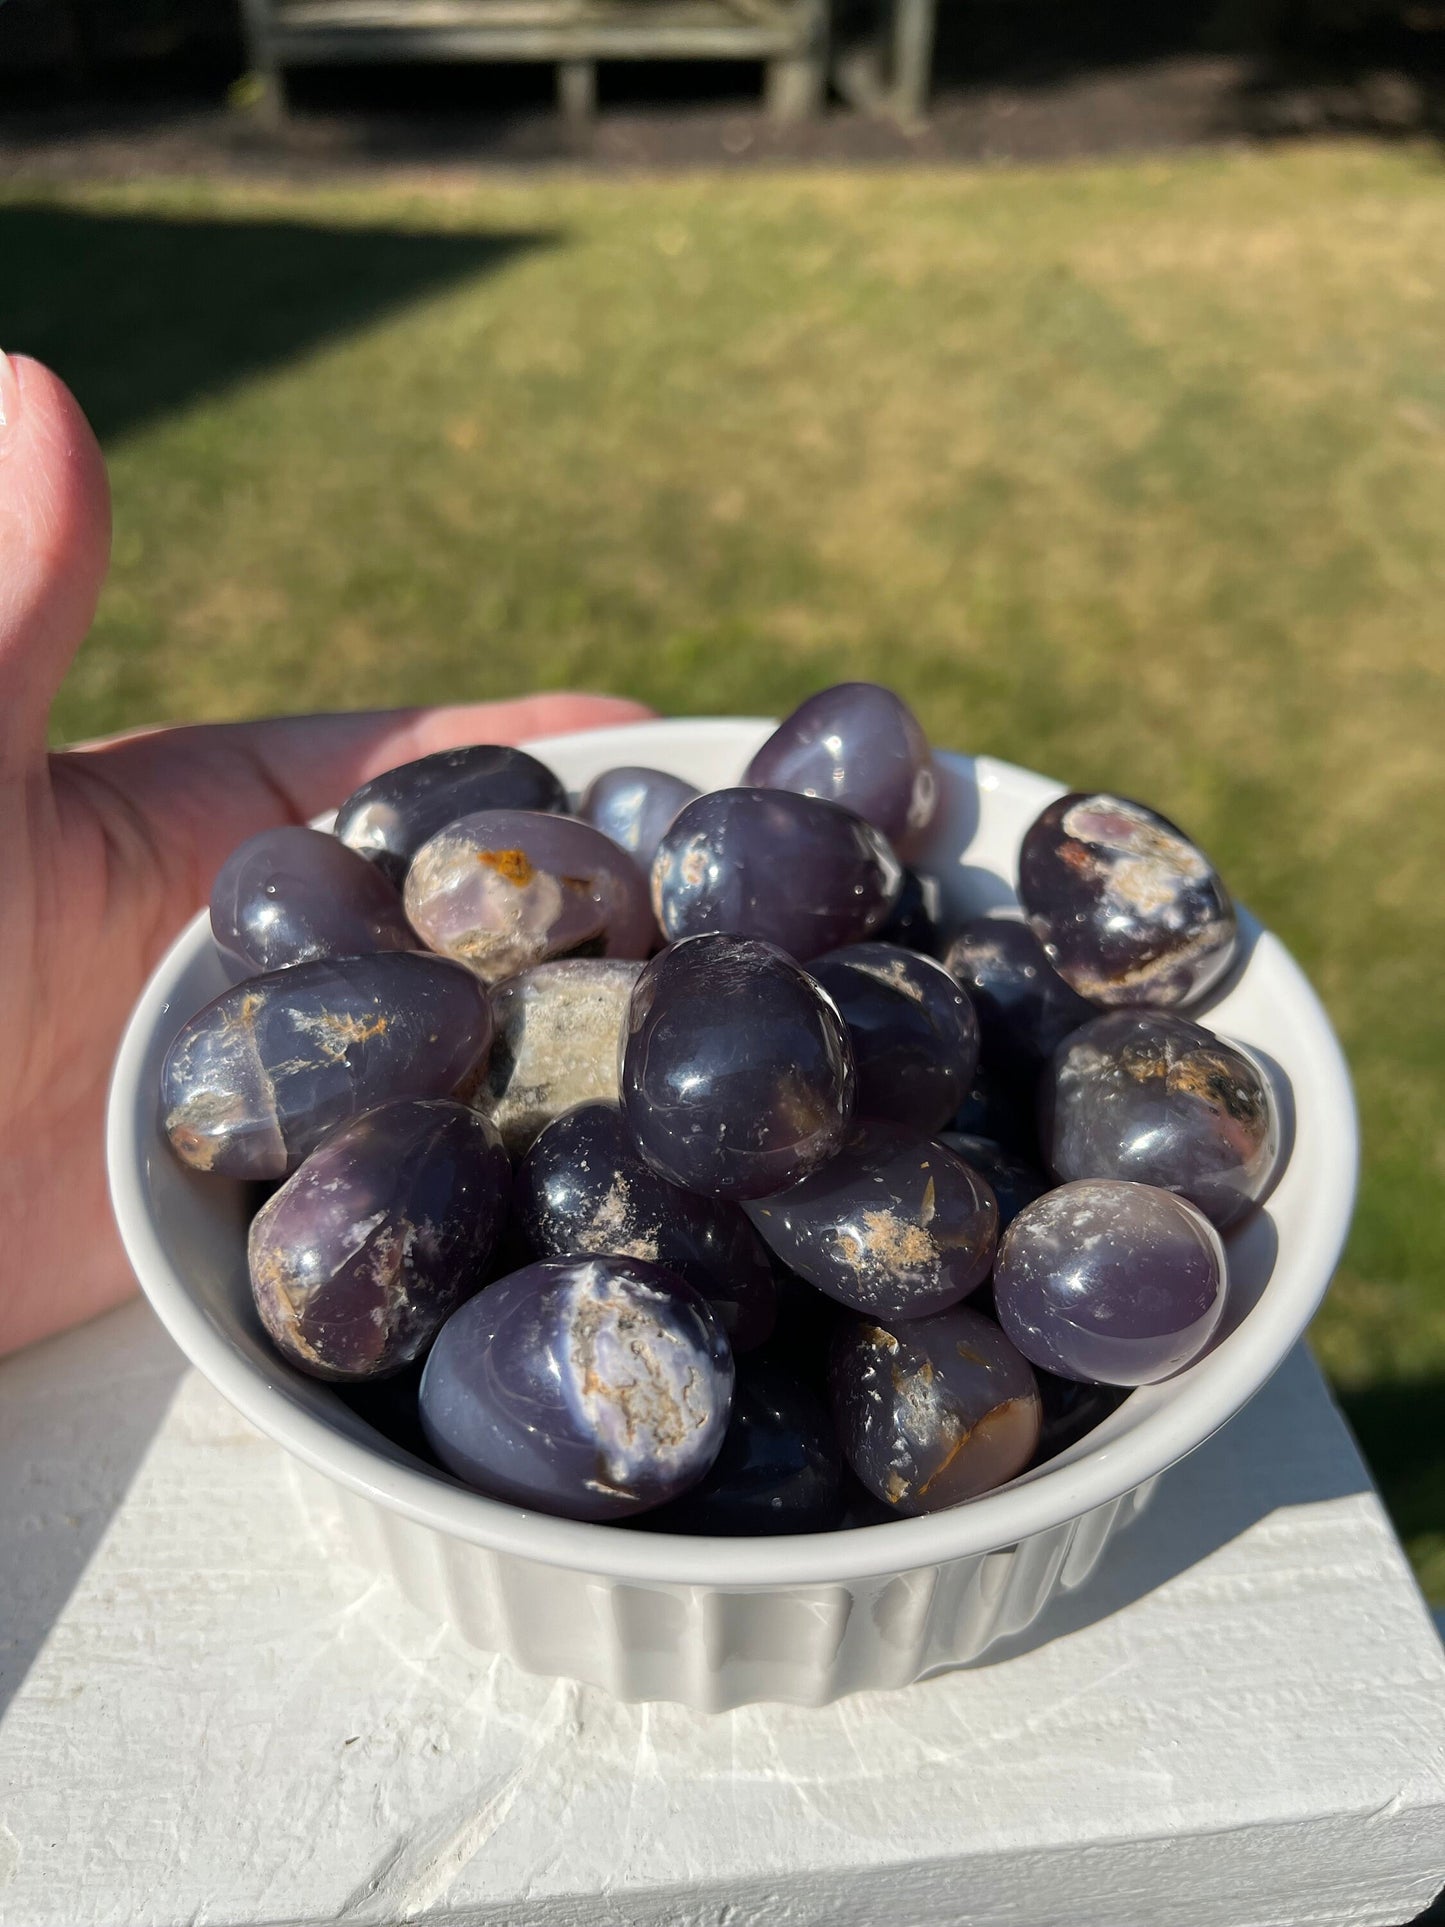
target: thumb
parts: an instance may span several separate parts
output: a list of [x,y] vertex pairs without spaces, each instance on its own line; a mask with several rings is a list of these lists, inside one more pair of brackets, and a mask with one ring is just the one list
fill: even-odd
[[25,769],[43,753],[49,708],[73,657],[90,626],[108,562],[110,530],[109,494],[102,455],[83,413],[65,385],[38,362],[0,353],[0,777]]

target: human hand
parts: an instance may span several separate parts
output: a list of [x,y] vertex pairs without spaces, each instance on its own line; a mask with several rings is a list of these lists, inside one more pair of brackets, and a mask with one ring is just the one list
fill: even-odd
[[47,755],[49,706],[93,616],[109,554],[109,499],[102,456],[77,405],[58,379],[34,361],[0,356],[0,819],[0,1011],[0,1278],[0,1354],[103,1310],[130,1293],[134,1283],[111,1218],[104,1173],[103,1115],[112,1061],[128,1012],[164,947],[207,897],[214,875],[233,845],[265,827],[305,821],[384,769],[435,750],[475,742],[504,743],[639,718],[650,712],[621,699],[561,694],[496,704],[307,717],[148,731]]

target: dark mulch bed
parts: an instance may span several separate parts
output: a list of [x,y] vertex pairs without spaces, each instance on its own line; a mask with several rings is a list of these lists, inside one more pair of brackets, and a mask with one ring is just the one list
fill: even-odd
[[308,177],[382,166],[526,167],[584,163],[590,168],[662,170],[723,165],[1043,162],[1332,133],[1416,136],[1445,126],[1445,90],[1439,75],[1380,65],[1333,73],[1267,72],[1243,56],[1179,55],[943,82],[925,127],[909,130],[836,101],[819,121],[786,129],[773,126],[760,110],[756,69],[605,69],[600,115],[585,133],[569,132],[553,110],[550,72],[538,68],[354,70],[298,75],[290,118],[278,134],[268,133],[244,106],[226,104],[224,84],[213,78],[183,86],[115,86],[68,94],[55,81],[14,76],[0,88],[0,172],[55,178],[226,171]]

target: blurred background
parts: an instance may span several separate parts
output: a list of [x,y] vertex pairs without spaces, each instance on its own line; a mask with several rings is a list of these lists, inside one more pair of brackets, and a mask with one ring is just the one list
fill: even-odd
[[1433,1600],[1445,1604],[1445,1008],[1436,979],[1445,949],[1445,540],[1445,6],[1385,0],[1177,0],[1173,6],[993,0],[245,0],[133,0],[129,0],[0,0],[0,342],[48,359],[76,389],[108,450],[116,500],[115,567],[97,625],[55,715],[57,741],[149,721],[499,695],[566,684],[619,690],[673,712],[781,713],[824,682],[870,676],[898,687],[938,741],[1134,794],[1182,822],[1305,963],[1340,1026],[1359,1083],[1367,1166],[1353,1242],[1313,1336]]

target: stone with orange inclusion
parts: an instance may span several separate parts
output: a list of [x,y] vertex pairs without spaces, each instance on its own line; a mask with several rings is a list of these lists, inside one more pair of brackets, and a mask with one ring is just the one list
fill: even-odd
[[518,810],[487,810],[467,815],[443,828],[417,851],[407,875],[403,901],[411,924],[431,948],[465,965],[486,982],[495,983],[548,960],[564,957],[643,958],[655,944],[656,934],[644,881],[632,859],[594,827],[571,817]]
[[921,1319],[852,1320],[835,1335],[830,1360],[830,1390],[839,1442],[850,1467],[866,1488],[893,1511],[909,1516],[944,1509],[993,1489],[1025,1469],[1039,1444],[1041,1400],[1031,1367],[996,1324],[971,1308],[958,1306]]

